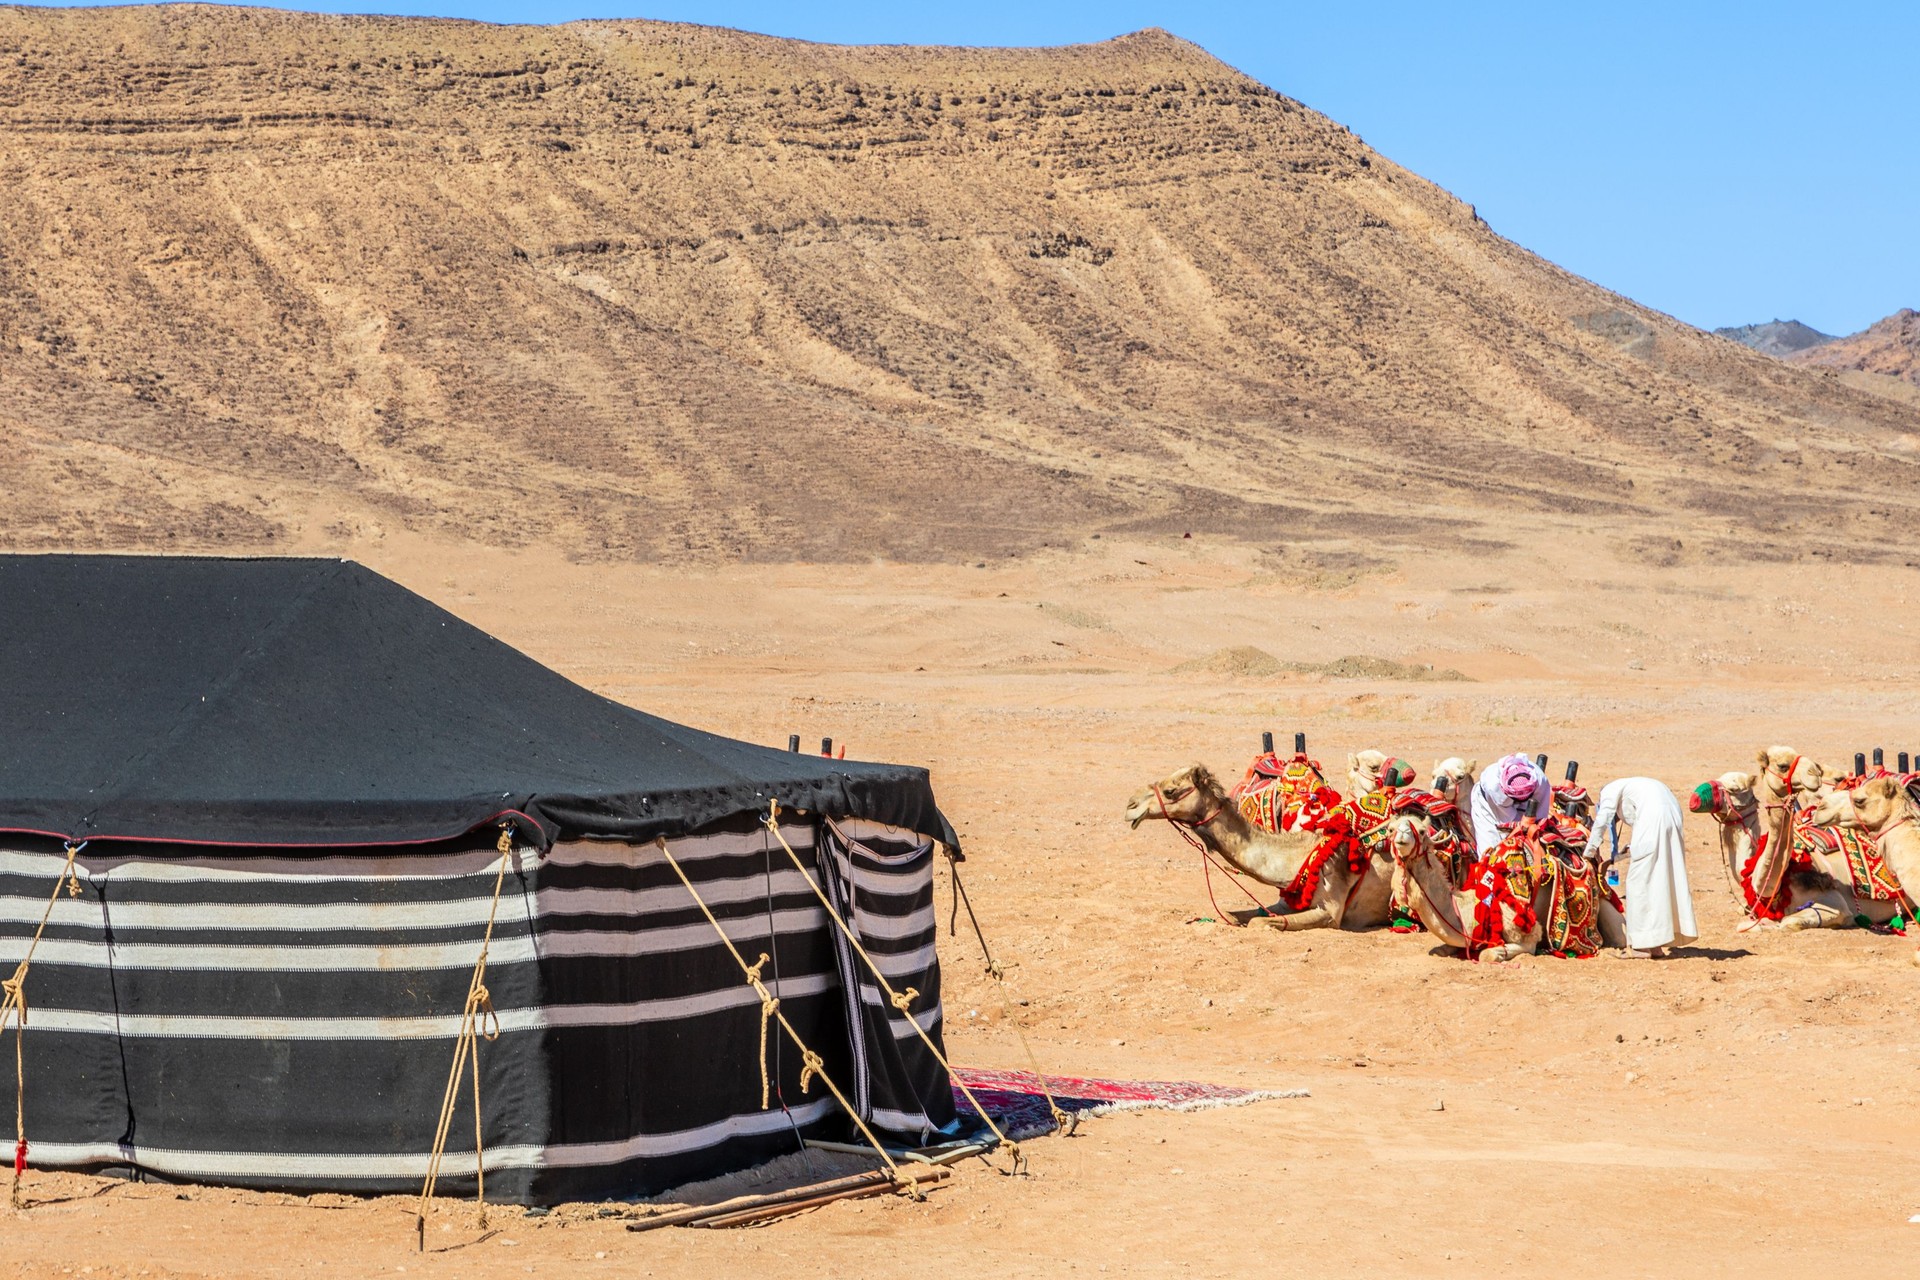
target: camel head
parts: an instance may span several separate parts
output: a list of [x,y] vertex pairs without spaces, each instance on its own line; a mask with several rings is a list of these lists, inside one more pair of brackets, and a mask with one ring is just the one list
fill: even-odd
[[1411,784],[1418,772],[1405,761],[1376,750],[1366,750],[1349,756],[1349,770],[1350,794],[1356,797],[1369,794],[1385,786],[1401,787]]
[[1757,803],[1754,795],[1755,779],[1753,775],[1739,771],[1730,771],[1697,787],[1689,794],[1689,809],[1694,812],[1730,817],[1750,811]]
[[1829,827],[1854,827],[1860,824],[1852,793],[1834,788],[1828,788],[1818,793],[1816,801],[1807,812],[1808,819],[1815,825]]
[[1859,825],[1878,835],[1903,819],[1910,821],[1920,817],[1920,808],[1893,777],[1880,777],[1863,782],[1850,793],[1848,798]]
[[1195,824],[1205,821],[1229,803],[1225,790],[1205,764],[1195,763],[1136,793],[1129,801],[1125,816],[1130,826],[1136,829],[1144,819],[1171,817],[1180,822]]
[[1424,853],[1431,845],[1431,832],[1423,823],[1410,814],[1404,814],[1392,820],[1389,829],[1389,843],[1393,860],[1396,864],[1404,867]]
[[1832,776],[1821,765],[1799,754],[1789,747],[1776,745],[1757,752],[1758,771],[1755,776],[1756,784],[1772,799],[1785,798],[1791,792],[1814,794]]
[[1477,761],[1466,760],[1456,756],[1436,762],[1433,768],[1433,790],[1451,803],[1463,805],[1477,775]]

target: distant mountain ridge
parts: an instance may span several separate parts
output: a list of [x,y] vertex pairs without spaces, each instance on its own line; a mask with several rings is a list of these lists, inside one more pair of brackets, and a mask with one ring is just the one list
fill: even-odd
[[1895,377],[1920,386],[1920,313],[1909,308],[1900,310],[1862,331],[1794,354],[1791,361],[1799,364],[1871,373]]
[[1385,562],[1396,546],[1530,556],[1595,527],[1637,558],[1815,556],[1869,561],[1911,555],[1904,533],[1920,521],[1920,426],[1907,400],[1740,348],[1585,282],[1494,234],[1469,206],[1368,148],[1348,130],[1161,30],[1060,49],[849,48],[639,20],[538,27],[175,4],[91,9],[0,8],[0,394],[0,547],[339,550],[397,531],[609,561],[971,561],[1104,536],[1227,536],[1267,548]]
[[1836,341],[1835,336],[1823,333],[1795,320],[1775,320],[1765,323],[1713,329],[1716,336],[1724,337],[1767,355],[1782,358]]

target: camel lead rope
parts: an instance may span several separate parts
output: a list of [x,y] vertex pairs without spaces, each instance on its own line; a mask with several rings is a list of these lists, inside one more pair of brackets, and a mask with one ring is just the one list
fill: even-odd
[[11,1205],[16,1211],[22,1208],[22,1184],[28,1150],[24,1122],[24,1058],[23,1043],[27,1014],[25,982],[35,951],[62,889],[66,889],[70,897],[78,897],[80,889],[74,866],[76,856],[86,842],[74,843],[70,841],[65,844],[65,861],[27,951],[11,977],[0,982],[5,997],[0,1002],[0,1032],[4,1031],[6,1021],[10,1016],[15,1023],[16,1069],[16,1133],[11,1190]]
[[[483,1230],[488,1226],[484,1190],[484,1152],[482,1130],[482,1105],[478,1055],[478,1039],[497,1040],[501,1029],[484,977],[506,871],[512,860],[512,826],[503,822],[496,846],[501,855],[483,940],[463,1007],[462,1019],[416,1219],[417,1248],[423,1252],[425,1222],[432,1203],[456,1105],[461,1076],[470,1061],[473,1085],[476,1152],[476,1190],[479,1226]],[[491,1018],[491,1030],[483,1031],[482,1026]]]

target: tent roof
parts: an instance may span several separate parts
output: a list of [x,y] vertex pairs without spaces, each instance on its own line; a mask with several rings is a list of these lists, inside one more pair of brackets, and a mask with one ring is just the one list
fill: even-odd
[[440,841],[507,818],[540,844],[578,835],[644,840],[678,834],[779,801],[786,807],[883,821],[954,843],[922,768],[825,759],[757,746],[678,725],[596,695],[360,564],[338,560],[0,554],[0,829],[79,839],[109,838],[206,844],[342,846]]

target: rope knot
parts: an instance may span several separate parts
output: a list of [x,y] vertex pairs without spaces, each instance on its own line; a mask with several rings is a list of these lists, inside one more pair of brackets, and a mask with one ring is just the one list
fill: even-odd
[[760,1077],[762,1086],[762,1111],[769,1109],[771,1097],[771,1085],[767,1062],[769,1023],[776,1016],[781,1001],[769,991],[761,980],[761,972],[770,959],[769,953],[762,952],[754,965],[745,967],[746,980],[760,999],[759,1052]]
[[894,993],[890,998],[891,1005],[903,1014],[909,1014],[912,1001],[918,997],[919,993],[916,988],[908,987],[903,991]]
[[[467,1012],[474,1017],[476,1029],[488,1041],[496,1041],[501,1032],[500,1023],[492,1001],[489,989],[483,984],[474,986],[467,1003]],[[491,1030],[479,1030],[483,1023],[491,1022]]]
[[27,1020],[27,1003],[24,993],[24,982],[28,964],[24,960],[16,970],[13,977],[0,981],[0,991],[4,991],[4,1002],[0,1002],[0,1022],[4,1021],[3,1010],[10,1009],[17,1011],[17,1024],[23,1028]]
[[799,1081],[802,1094],[808,1093],[812,1077],[816,1075],[824,1075],[824,1060],[818,1053],[807,1048],[803,1052],[803,1066]]

